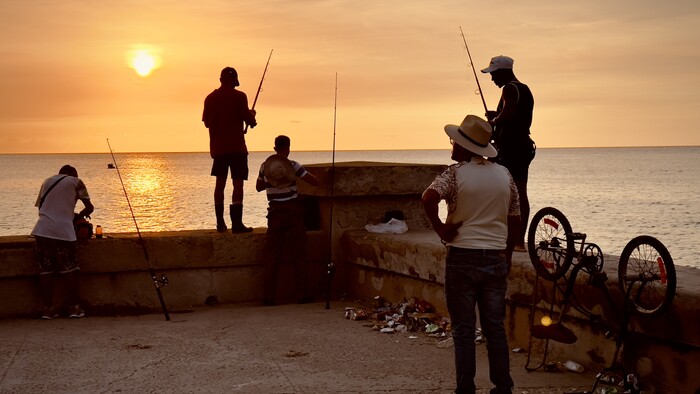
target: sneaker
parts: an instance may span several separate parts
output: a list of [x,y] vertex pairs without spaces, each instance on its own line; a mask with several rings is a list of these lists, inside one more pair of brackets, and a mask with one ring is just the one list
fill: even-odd
[[52,306],[51,308],[44,308],[42,312],[41,319],[46,320],[50,320],[59,316],[59,315]]
[[69,317],[70,318],[81,318],[85,316],[85,313],[83,309],[81,309],[79,305],[75,305],[70,308]]
[[383,233],[400,234],[404,233],[408,231],[407,225],[405,221],[393,218],[388,221],[389,222],[377,224],[367,224],[365,227],[366,230],[373,233]]

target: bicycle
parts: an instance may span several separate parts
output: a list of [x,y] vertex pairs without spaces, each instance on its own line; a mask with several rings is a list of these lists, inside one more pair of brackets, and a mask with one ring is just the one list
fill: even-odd
[[[573,332],[562,324],[562,320],[571,305],[570,301],[578,274],[582,271],[590,275],[590,283],[595,287],[603,289],[612,306],[617,306],[607,286],[607,275],[603,270],[604,255],[598,245],[586,242],[586,234],[573,232],[570,223],[563,213],[552,207],[545,207],[535,214],[530,225],[528,235],[528,254],[537,274],[536,281],[541,277],[554,283],[550,314],[554,314],[554,307],[557,291],[564,293],[557,323],[534,325],[534,291],[531,319],[531,337],[556,341],[569,344],[578,340]],[[612,377],[608,375],[623,373],[623,383],[629,386],[634,386],[617,360],[629,325],[630,313],[644,317],[658,316],[664,313],[672,305],[676,287],[676,273],[672,258],[666,247],[656,238],[646,235],[642,235],[634,238],[626,245],[621,254],[618,266],[618,283],[621,293],[625,295],[622,308],[622,320],[616,338],[616,349],[611,365],[598,375],[591,392],[595,390],[598,383],[605,380],[619,382],[619,376]],[[576,308],[595,323],[600,317],[582,308]],[[561,278],[566,279],[566,289],[562,292],[558,283]],[[547,350],[545,345],[544,359],[542,364],[534,369],[540,368],[546,360]],[[571,273],[568,278],[564,277],[572,266]],[[525,368],[528,369],[530,354]]]
[[[675,265],[667,249],[657,238],[645,235],[634,238],[626,245],[621,254],[618,267],[618,283],[623,294],[627,293],[628,287],[633,286],[631,293],[635,295],[633,300],[634,311],[641,315],[656,316],[665,312],[671,305],[675,295],[676,283]],[[528,250],[530,259],[535,269],[540,276],[551,281],[555,281],[564,276],[576,258],[587,272],[594,274],[602,271],[603,263],[603,255],[599,245],[585,242],[586,234],[574,233],[568,219],[557,208],[545,207],[535,214],[529,228],[528,237]],[[579,251],[575,250],[578,243]]]

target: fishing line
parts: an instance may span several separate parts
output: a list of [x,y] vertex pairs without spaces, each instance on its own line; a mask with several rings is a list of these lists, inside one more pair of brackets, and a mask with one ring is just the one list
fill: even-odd
[[335,157],[336,147],[336,134],[337,112],[338,79],[338,74],[336,72],[335,79],[334,110],[333,125],[332,159],[332,163],[330,175],[330,203],[329,226],[329,260],[326,273],[327,277],[327,288],[325,309],[330,309],[331,287],[331,283],[336,269],[333,260],[333,212],[334,190]]
[[[262,89],[262,85],[269,65],[273,50],[274,49],[271,49],[262,77],[260,81],[258,89],[254,98],[253,104],[252,105],[251,110],[254,110],[260,93]],[[244,134],[247,133],[248,128],[248,124],[247,123],[244,130]]]
[[488,112],[488,109],[482,92],[477,74],[475,70],[473,62],[470,53],[466,40],[465,36],[461,27],[462,26],[459,27],[463,40],[469,59],[471,68],[472,68],[478,89],[478,92],[481,98],[485,111]]

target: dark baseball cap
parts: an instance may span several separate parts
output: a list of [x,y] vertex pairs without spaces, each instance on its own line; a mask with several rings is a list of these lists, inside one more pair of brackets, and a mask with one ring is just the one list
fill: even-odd
[[225,67],[221,72],[221,78],[225,78],[238,79],[238,75],[236,70],[234,68],[230,67]]

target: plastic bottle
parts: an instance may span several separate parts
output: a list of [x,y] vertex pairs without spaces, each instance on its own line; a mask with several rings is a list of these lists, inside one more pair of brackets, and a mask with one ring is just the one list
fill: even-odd
[[103,231],[101,226],[99,225],[97,225],[95,229],[95,236],[97,239],[101,239],[103,236]]
[[585,370],[584,369],[583,366],[573,361],[569,360],[564,364],[564,365],[566,369],[567,369],[574,372],[581,373]]

